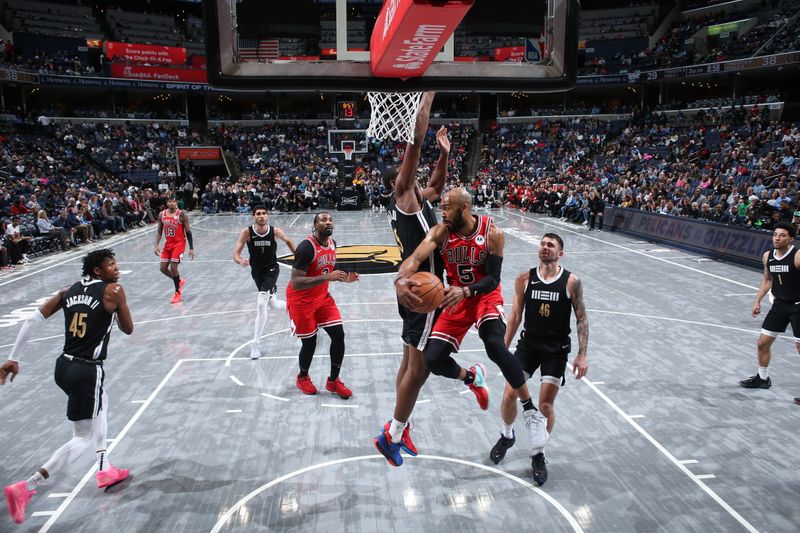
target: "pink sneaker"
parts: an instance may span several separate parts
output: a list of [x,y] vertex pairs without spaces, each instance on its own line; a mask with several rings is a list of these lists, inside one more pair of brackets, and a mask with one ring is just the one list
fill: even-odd
[[100,471],[96,473],[97,487],[100,488],[105,488],[116,484],[128,478],[129,474],[129,469],[119,469],[110,464],[108,469],[104,471]]
[[5,494],[9,511],[15,523],[20,524],[24,522],[25,518],[25,509],[33,494],[36,494],[36,491],[28,491],[26,481],[20,481],[12,485],[5,487]]
[[176,304],[181,302],[181,293],[176,291],[170,301],[171,304]]

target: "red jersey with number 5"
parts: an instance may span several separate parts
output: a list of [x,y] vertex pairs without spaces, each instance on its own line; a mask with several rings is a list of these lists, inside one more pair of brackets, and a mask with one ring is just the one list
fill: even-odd
[[162,210],[161,220],[166,243],[165,245],[169,245],[182,243],[185,241],[184,226],[181,220],[181,210],[177,209],[175,213],[170,214],[168,209]]
[[471,235],[464,237],[452,231],[448,230],[447,238],[440,250],[447,274],[448,284],[452,286],[468,286],[482,279],[486,274],[486,261],[489,254],[488,244],[489,234],[493,221],[489,215],[477,216],[477,226]]
[[[327,246],[321,245],[314,236],[310,236],[297,246],[296,252],[296,256],[306,247],[305,242],[310,243],[313,247],[313,257],[304,268],[306,277],[316,277],[328,274],[334,271],[336,262],[336,244],[334,240],[329,238]],[[308,289],[295,289],[290,282],[287,286],[287,298],[297,303],[311,303],[323,299],[328,293],[329,282],[326,282]]]

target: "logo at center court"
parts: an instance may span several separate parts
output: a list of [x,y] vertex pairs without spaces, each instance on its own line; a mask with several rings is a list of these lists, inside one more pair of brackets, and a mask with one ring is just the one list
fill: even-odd
[[[335,269],[362,274],[380,274],[397,272],[402,260],[398,245],[352,245],[350,246],[338,246],[336,250],[337,260]],[[290,266],[294,263],[294,254],[289,254],[276,258],[280,262]]]

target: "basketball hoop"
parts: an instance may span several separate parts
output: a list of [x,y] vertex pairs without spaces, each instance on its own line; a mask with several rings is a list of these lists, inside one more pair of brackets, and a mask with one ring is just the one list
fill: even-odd
[[371,108],[371,115],[367,135],[381,140],[395,140],[413,144],[417,114],[423,92],[396,93],[388,92],[369,92],[368,97]]
[[354,151],[354,147],[351,145],[346,145],[342,148],[345,158],[345,160],[349,161],[352,160],[353,155]]

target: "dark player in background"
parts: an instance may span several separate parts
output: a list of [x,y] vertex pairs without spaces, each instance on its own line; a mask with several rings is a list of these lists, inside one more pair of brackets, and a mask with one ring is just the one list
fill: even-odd
[[352,394],[339,377],[345,351],[344,332],[341,315],[335,301],[328,291],[329,281],[335,281],[351,283],[359,279],[358,273],[335,270],[336,258],[336,243],[331,237],[334,228],[332,215],[325,211],[314,216],[312,235],[300,242],[296,249],[291,278],[286,290],[288,311],[292,333],[301,340],[302,346],[299,355],[299,373],[296,380],[297,387],[305,394],[317,394],[317,390],[308,373],[316,347],[317,331],[321,326],[331,338],[330,354],[331,370],[326,383],[326,389],[344,399],[349,398]]
[[[438,223],[432,203],[439,199],[446,180],[450,146],[447,130],[443,126],[438,130],[436,137],[440,152],[435,168],[425,190],[417,182],[416,175],[427,130],[430,110],[434,94],[429,92],[423,95],[417,115],[414,142],[407,144],[403,160],[400,166],[390,170],[383,176],[384,190],[390,192],[387,207],[391,227],[403,260],[407,259],[422,241],[429,230]],[[400,445],[408,454],[417,455],[417,450],[411,439],[410,432],[412,426],[409,418],[420,391],[429,374],[422,351],[426,346],[438,312],[418,313],[398,303],[399,314],[403,320],[401,336],[403,343],[403,355],[396,379],[396,402],[392,419],[384,427],[384,431],[388,431],[392,442]],[[419,270],[433,273],[442,280],[443,267],[440,254],[433,253],[420,265]]]
[[[570,346],[570,318],[573,310],[576,318],[579,345],[578,353],[573,362],[573,374],[580,380],[588,371],[587,354],[589,325],[584,302],[582,284],[578,277],[558,265],[559,258],[563,256],[563,241],[557,234],[547,233],[542,237],[538,252],[540,262],[538,266],[520,274],[516,278],[514,300],[505,335],[506,346],[510,346],[519,325],[523,322],[523,329],[514,354],[522,367],[527,381],[540,368],[541,383],[536,421],[540,426],[546,424],[546,432],[536,431],[545,438],[534,443],[532,466],[534,479],[541,487],[547,479],[547,470],[543,451],[555,423],[554,401],[563,382]],[[501,415],[503,422],[500,438],[490,453],[490,458],[496,465],[503,459],[507,450],[515,444],[513,424],[517,414],[516,402],[517,392],[511,385],[506,384],[501,405]]]
[[38,484],[55,472],[76,461],[94,443],[98,470],[96,477],[98,488],[105,488],[128,478],[128,470],[114,468],[106,458],[107,396],[103,388],[105,374],[103,367],[111,330],[116,319],[120,330],[129,335],[133,332],[133,323],[122,286],[118,284],[119,269],[111,249],[102,249],[89,253],[83,260],[83,279],[69,287],[64,288],[44,303],[22,326],[8,360],[0,366],[0,385],[4,385],[8,376],[12,382],[19,371],[19,360],[25,345],[34,331],[47,319],[60,309],[64,309],[65,325],[65,340],[62,354],[56,361],[55,382],[68,396],[67,417],[73,424],[73,438],[58,449],[46,463],[29,478],[6,487],[5,494],[10,513],[17,524],[25,520],[25,509]]
[[[761,301],[770,290],[775,299],[773,305],[763,322],[757,346],[758,374],[739,382],[740,386],[747,388],[760,388],[767,389],[771,387],[771,379],[768,374],[771,357],[771,347],[777,337],[786,330],[787,325],[791,324],[798,352],[800,352],[800,255],[793,244],[797,235],[795,226],[787,222],[778,222],[773,231],[773,250],[764,253],[762,260],[764,267],[764,274],[751,312],[754,318],[761,312]],[[793,399],[800,406],[800,397]]]
[[[277,240],[283,241],[294,254],[296,248],[294,242],[286,236],[283,230],[276,226],[268,225],[269,216],[266,207],[258,205],[253,208],[254,224],[242,230],[236,245],[233,256],[233,261],[245,267],[249,266],[258,290],[257,305],[253,341],[251,347],[250,359],[258,359],[261,355],[261,338],[267,322],[269,308],[284,310],[286,306],[285,302],[278,299],[275,294],[277,290],[277,281],[280,269],[277,260]],[[242,259],[241,254],[246,244],[250,257]]]

